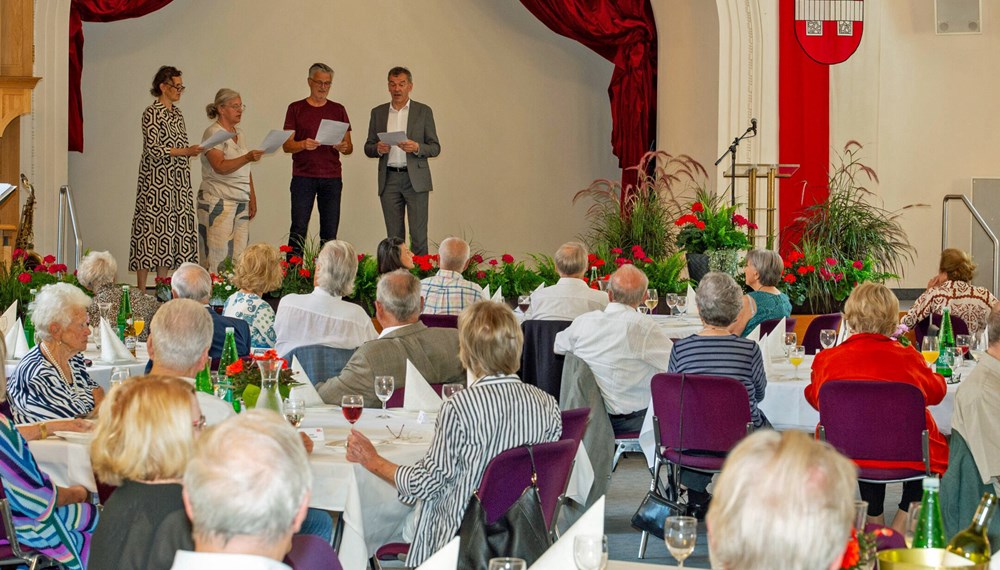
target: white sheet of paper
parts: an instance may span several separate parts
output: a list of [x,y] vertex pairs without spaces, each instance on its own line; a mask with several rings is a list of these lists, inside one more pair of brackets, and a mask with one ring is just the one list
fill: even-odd
[[279,148],[294,134],[294,130],[279,130],[275,129],[270,131],[264,138],[258,147],[259,150],[262,150],[266,155],[274,152]]
[[232,139],[237,135],[223,129],[217,131],[199,144],[204,150],[208,150],[228,140]]
[[336,145],[342,142],[347,132],[350,125],[348,123],[326,119],[322,119],[316,134],[315,140],[322,145]]
[[409,139],[404,131],[395,131],[393,132],[382,132],[377,135],[380,141],[391,146],[397,145]]

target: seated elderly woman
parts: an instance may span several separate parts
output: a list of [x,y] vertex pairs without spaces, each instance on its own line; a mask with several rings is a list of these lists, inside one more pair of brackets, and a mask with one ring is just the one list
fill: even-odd
[[791,313],[791,304],[787,295],[775,288],[780,280],[784,265],[779,255],[772,250],[755,249],[747,253],[744,271],[745,283],[754,290],[743,297],[741,310],[735,321],[729,328],[731,332],[745,337],[764,321],[788,317]]
[[[696,292],[696,304],[704,327],[700,332],[686,338],[675,340],[670,356],[668,372],[723,376],[739,380],[745,387],[749,397],[751,421],[756,428],[771,426],[758,405],[765,397],[766,379],[761,352],[756,342],[737,336],[730,332],[730,327],[740,311],[742,290],[728,274],[717,272],[710,272],[703,277]],[[689,502],[697,513],[706,509],[710,498],[705,490],[712,476],[687,470],[682,472],[682,481],[688,488]]]
[[409,270],[414,268],[413,255],[405,241],[397,237],[391,237],[382,240],[379,244],[377,250],[378,272],[381,275],[400,269],[405,269]]
[[86,312],[92,300],[77,287],[66,283],[45,285],[29,308],[31,319],[35,326],[35,338],[39,341],[18,364],[7,386],[12,415],[16,423],[23,423],[88,416],[100,405],[105,392],[88,374],[82,353],[86,348],[90,331]]
[[[753,570],[795,569],[810,570],[838,569],[850,536],[854,510],[854,487],[858,472],[853,463],[827,444],[819,442],[800,432],[764,430],[748,436],[730,452],[715,486],[715,497],[706,517],[710,558],[714,568]],[[761,524],[761,515],[766,512],[774,513],[767,524]]]
[[250,245],[240,256],[232,282],[240,289],[226,300],[223,312],[224,316],[244,319],[249,324],[251,335],[251,348],[273,348],[276,340],[274,328],[275,313],[269,304],[262,299],[263,294],[278,289],[281,285],[283,277],[281,271],[281,256],[277,249],[266,242]]
[[[833,380],[899,382],[913,385],[923,393],[927,407],[942,402],[946,392],[946,385],[942,376],[930,369],[920,353],[890,337],[896,330],[899,309],[898,300],[888,288],[880,284],[865,282],[854,289],[845,303],[844,318],[853,334],[838,346],[821,351],[813,361],[811,383],[805,390],[805,399],[818,410],[818,397],[824,383]],[[927,428],[930,438],[930,455],[931,471],[941,474],[947,469],[948,446],[929,411],[925,411]],[[868,502],[868,515],[872,521],[884,525],[883,505],[885,497],[885,485],[859,482],[861,497]],[[921,481],[903,483],[903,491],[893,528],[902,532],[909,503],[920,500],[922,495]],[[889,469],[900,465],[891,462],[867,461],[868,466]]]
[[[116,283],[117,273],[117,262],[108,251],[90,252],[82,259],[77,271],[77,277],[81,285],[91,291],[94,295],[93,303],[88,307],[89,325],[96,328],[101,317],[100,306],[104,303],[108,303],[107,312],[103,316],[113,324],[119,309],[122,296],[122,287]],[[130,302],[134,319],[143,321],[148,325],[160,305],[156,298],[134,288],[130,288]],[[148,326],[139,334],[139,340],[144,342],[148,333]]]
[[315,289],[310,294],[290,294],[283,297],[276,313],[274,325],[276,336],[275,348],[280,355],[287,355],[296,348],[307,345],[324,345],[336,348],[354,349],[367,341],[375,339],[377,335],[370,316],[358,305],[341,299],[353,292],[358,263],[358,258],[352,245],[345,241],[333,240],[325,244],[317,257],[314,278]]
[[520,446],[555,441],[561,435],[562,421],[556,400],[538,388],[522,383],[515,373],[519,367],[523,338],[519,324],[510,309],[503,304],[481,301],[465,309],[459,317],[459,356],[469,375],[469,387],[445,401],[438,416],[435,433],[426,456],[413,465],[399,466],[380,456],[367,438],[360,431],[352,430],[347,443],[347,460],[358,463],[397,488],[402,501],[422,501],[406,566],[416,566],[451,540],[456,534],[470,497],[477,487],[490,460],[505,450]]
[[992,307],[996,306],[1000,301],[986,288],[972,285],[971,280],[975,273],[976,265],[968,254],[958,249],[949,248],[942,251],[939,266],[939,273],[929,281],[927,290],[919,296],[902,320],[903,324],[912,329],[916,324],[934,313],[940,313],[945,304],[949,306],[952,315],[960,318],[967,324],[970,335],[980,335],[986,326],[986,321]]

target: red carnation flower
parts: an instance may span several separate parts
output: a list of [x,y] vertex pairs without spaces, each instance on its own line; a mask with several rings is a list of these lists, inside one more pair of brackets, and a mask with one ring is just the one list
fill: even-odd
[[293,256],[289,259],[289,263],[296,265],[300,264],[303,262],[303,258],[299,256]]
[[619,255],[624,251],[620,248],[615,247],[617,248],[612,248],[610,251],[610,253],[615,255]]
[[793,263],[787,260],[784,260],[783,263],[784,268],[787,269],[791,268]]
[[854,261],[852,265],[856,269],[861,270],[865,267],[862,261],[858,260],[859,261]]
[[739,214],[734,214],[732,218],[733,222],[737,226],[741,227],[748,224],[748,219],[743,216]]
[[471,257],[472,261],[478,264],[483,262],[484,260],[481,254],[476,254]]
[[857,565],[860,559],[860,552],[856,530],[852,528],[850,538],[842,558],[840,568],[852,568]]
[[34,268],[34,272],[39,273],[44,273],[48,272],[48,270],[47,266],[40,264]]
[[490,265],[494,266],[498,265],[499,261],[494,258],[495,259],[490,259],[489,262]]
[[301,268],[298,272],[300,276],[306,278],[310,277],[311,274],[309,270],[305,268]]
[[357,256],[358,262],[364,261],[363,260],[366,254],[358,254]]
[[238,359],[229,365],[228,365],[225,371],[228,376],[233,376],[242,372],[243,372],[244,368],[242,359]]
[[22,257],[27,257],[26,253],[23,249],[17,248],[13,250],[12,255],[12,260],[16,260]]
[[697,229],[701,230],[705,230],[706,225],[705,223],[699,220],[694,223]]
[[30,282],[32,277],[31,278],[31,274],[26,272],[22,272],[22,273],[18,275],[18,279],[21,283],[26,284]]
[[652,259],[648,257],[645,257],[641,260],[645,263],[653,263],[653,261]]
[[49,273],[54,275],[55,274],[59,273],[60,269],[59,268],[59,264],[54,264],[49,266],[48,271]]
[[479,279],[485,279],[486,277],[486,272],[484,271],[477,271],[476,274],[476,278]]
[[514,262],[514,259],[512,255],[508,254],[503,254],[501,258],[504,263],[509,264]]
[[834,280],[835,282],[839,282],[844,279],[845,275],[841,272],[839,272],[834,275]]
[[591,267],[600,267],[604,266],[606,262],[602,259],[598,258],[591,263]]
[[694,213],[699,213],[704,211],[704,207],[702,203],[698,202],[694,202],[691,207],[691,211]]
[[829,265],[832,266],[836,265],[837,264],[837,260],[834,258],[826,258],[825,262]]
[[754,230],[758,229],[760,227],[756,224],[751,222],[748,222],[747,227]]
[[798,280],[797,279],[794,274],[786,274],[783,279],[786,283],[794,283]]
[[48,264],[54,263],[57,259],[52,255],[46,255],[43,259],[43,263]]
[[280,252],[285,253],[291,253],[293,250],[292,246],[288,245],[281,245],[279,248]]
[[806,266],[805,266],[808,272],[814,272],[815,270],[815,266],[813,265],[808,265]]
[[808,273],[809,272],[807,266],[800,266],[797,270],[797,271],[800,275],[804,275]]
[[419,269],[423,271],[428,271],[432,270],[432,266],[429,262],[423,261],[425,262],[420,262],[418,265]]

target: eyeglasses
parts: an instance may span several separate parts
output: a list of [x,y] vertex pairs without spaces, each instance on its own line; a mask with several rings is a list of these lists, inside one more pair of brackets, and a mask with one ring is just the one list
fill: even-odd
[[323,82],[315,80],[309,77],[309,81],[314,83],[322,87],[329,87],[332,85],[332,81],[323,81]]
[[231,109],[245,111],[247,107],[245,104],[237,105],[230,104],[228,105],[223,105],[221,106],[229,108]]
[[164,86],[165,85],[175,88],[178,92],[182,92],[187,88],[182,84],[175,84],[171,82],[164,82]]
[[198,431],[202,430],[206,424],[206,418],[204,415],[200,415],[199,420],[192,422],[193,428]]

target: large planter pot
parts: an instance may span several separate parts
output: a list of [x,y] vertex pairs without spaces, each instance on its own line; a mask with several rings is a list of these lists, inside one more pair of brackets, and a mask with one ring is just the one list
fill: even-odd
[[792,315],[804,315],[808,314],[817,315],[836,313],[843,312],[844,301],[837,301],[831,298],[825,297],[823,298],[807,298],[802,305],[792,305]]
[[709,271],[716,271],[729,274],[735,278],[739,271],[739,250],[730,250],[715,250],[706,252],[708,259],[708,263]]
[[689,277],[697,284],[701,280],[704,275],[710,271],[709,266],[709,256],[706,254],[686,253],[686,257]]

